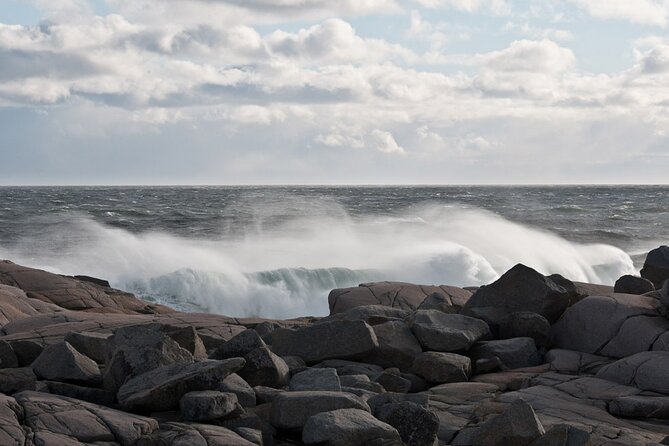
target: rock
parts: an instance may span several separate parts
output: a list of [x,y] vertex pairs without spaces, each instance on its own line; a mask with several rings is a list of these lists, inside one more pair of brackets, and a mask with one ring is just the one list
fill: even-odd
[[550,364],[551,370],[561,373],[574,375],[585,374],[594,374],[604,366],[612,362],[609,358],[570,350],[556,349],[552,349],[546,354],[544,359],[546,363]]
[[396,404],[406,402],[410,402],[426,409],[428,409],[430,404],[430,398],[428,394],[404,394],[388,392],[375,395],[369,398],[367,402],[373,414],[376,416],[380,409],[384,406],[390,404]]
[[378,419],[388,424],[396,429],[406,446],[433,446],[437,440],[437,435],[439,428],[439,419],[433,413],[421,406],[411,402],[400,402],[402,403],[388,404],[383,406],[374,414]]
[[262,386],[253,387],[257,404],[263,404],[272,402],[276,396],[286,391],[270,387]]
[[337,373],[340,377],[348,375],[353,375],[364,374],[371,378],[376,376],[383,371],[383,368],[377,365],[363,363],[351,361],[333,359],[322,362],[313,367],[328,368],[333,368],[337,370]]
[[252,329],[247,329],[234,337],[212,352],[209,357],[212,359],[216,359],[221,360],[236,357],[243,357],[252,351],[258,348],[268,347],[256,331]]
[[181,399],[179,404],[183,420],[188,421],[207,421],[225,417],[235,411],[238,407],[238,401],[235,394],[209,390],[195,391],[184,394]]
[[656,289],[661,288],[664,281],[669,279],[669,246],[664,245],[652,250],[648,253],[641,271],[641,277],[650,280],[654,285]]
[[477,341],[490,338],[491,334],[488,325],[482,320],[456,314],[448,314],[435,310],[418,310],[412,315],[409,327],[425,350],[445,352],[454,352],[468,349]]
[[368,324],[362,321],[332,321],[294,330],[286,329],[277,329],[272,334],[272,348],[275,353],[281,356],[287,355],[298,356],[308,363],[313,363],[329,359],[347,359],[364,357],[378,347],[378,342],[373,330]]
[[255,429],[241,427],[236,429],[235,431],[239,436],[252,443],[259,446],[263,446],[264,443],[262,431]]
[[282,359],[273,353],[266,347],[261,347],[253,350],[243,357],[247,364],[237,373],[251,386],[262,385],[279,388],[288,385],[289,379],[289,371],[288,367]]
[[15,368],[19,366],[18,359],[13,349],[10,344],[5,341],[0,340],[0,369],[9,368]]
[[571,303],[570,292],[551,279],[542,275],[533,269],[519,263],[504,274],[492,284],[479,288],[469,300],[463,309],[463,313],[482,318],[494,325],[501,322],[511,314],[517,312],[532,312],[544,316],[550,323],[554,323],[562,314]]
[[330,292],[328,299],[331,314],[341,313],[355,307],[371,305],[381,305],[413,311],[431,294],[437,292],[443,294],[458,311],[471,296],[471,292],[460,288],[449,286],[432,286],[418,285],[400,282],[378,282],[361,284],[357,287],[339,289],[335,289]]
[[669,419],[669,397],[632,395],[619,397],[613,400],[609,404],[608,409],[610,413],[616,416],[627,418],[646,418]]
[[309,418],[304,427],[302,438],[303,442],[308,445],[349,446],[367,445],[372,446],[399,446],[403,445],[401,438],[397,430],[389,425],[378,420],[365,411],[357,409],[341,409],[317,414]]
[[165,411],[175,409],[184,394],[193,391],[214,389],[229,375],[238,371],[244,366],[245,362],[243,358],[233,358],[222,361],[211,360],[194,363],[177,363],[161,367],[150,371],[130,379],[120,388],[117,397],[119,403],[124,410],[131,411]]
[[479,431],[474,440],[474,446],[527,446],[546,432],[531,406],[523,401],[517,401],[511,405],[507,411],[500,415],[491,418],[485,421],[480,427]]
[[199,360],[207,359],[208,358],[206,347],[203,340],[199,335],[194,326],[178,326],[167,324],[161,324],[160,329],[171,338],[178,343],[180,347],[191,353],[194,359]]
[[339,409],[359,409],[366,412],[370,411],[369,406],[357,396],[343,392],[309,391],[299,392],[285,392],[278,395],[273,399],[270,417],[270,421],[272,425],[279,429],[290,430],[300,430],[311,416],[323,412],[327,412]]
[[33,362],[32,366],[33,370],[38,377],[49,380],[78,383],[93,385],[99,384],[101,380],[101,375],[97,364],[91,359],[83,355],[76,350],[68,343],[63,341],[46,347],[37,359]]
[[327,317],[321,320],[323,322],[334,320],[361,320],[372,326],[385,323],[391,321],[402,321],[408,317],[412,312],[409,310],[381,305],[367,305],[352,308],[344,312],[335,314]]
[[37,378],[31,367],[23,367],[25,368],[0,369],[0,393],[10,395],[16,392],[27,390],[35,390],[36,382]]
[[599,378],[622,384],[629,386],[633,386],[642,389],[669,395],[669,376],[666,372],[669,368],[669,352],[661,351],[655,351],[653,352],[645,352],[639,353],[612,363],[601,368],[596,375]]
[[590,435],[587,431],[565,424],[556,424],[547,430],[545,434],[531,443],[530,446],[591,446]]
[[217,421],[218,424],[239,433],[240,436],[244,436],[238,431],[241,429],[253,429],[262,432],[262,436],[264,445],[275,445],[274,436],[276,435],[277,431],[269,422],[255,414],[246,413],[238,418],[225,419]]
[[76,350],[99,363],[104,363],[106,360],[108,355],[107,348],[108,338],[112,335],[109,333],[85,332],[71,332],[66,335],[64,340],[72,345]]
[[654,291],[656,288],[654,284],[649,280],[644,278],[631,275],[624,275],[615,282],[614,288],[614,292],[618,293],[640,295]]
[[102,389],[86,387],[76,385],[67,383],[52,381],[43,381],[47,388],[49,393],[63,396],[104,406],[111,406],[115,404],[115,395],[112,393]]
[[451,299],[442,293],[438,292],[434,292],[426,297],[421,304],[416,308],[419,310],[435,310],[440,311],[446,313],[458,313],[459,307],[453,305]]
[[411,387],[409,392],[413,393],[422,392],[427,390],[431,387],[428,382],[422,378],[412,373],[401,372],[400,375],[403,378],[407,380],[411,383]]
[[253,388],[242,378],[237,373],[232,373],[223,380],[218,387],[219,391],[232,393],[236,395],[239,403],[244,407],[252,407],[256,405],[256,394]]
[[499,358],[504,368],[509,369],[532,367],[541,364],[541,357],[532,338],[527,337],[481,342],[476,344],[468,353],[472,360]]
[[379,383],[386,391],[398,393],[407,393],[410,391],[412,382],[400,376],[400,370],[395,368],[396,369],[387,369],[375,378],[375,382]]
[[382,385],[376,382],[372,382],[369,377],[370,376],[360,374],[362,375],[346,375],[339,378],[342,387],[363,389],[364,390],[376,393],[381,393],[385,391]]
[[9,342],[18,360],[18,367],[25,367],[30,366],[35,359],[40,355],[44,348],[43,344],[39,342],[30,340],[13,340]]
[[403,322],[395,321],[392,321],[373,326],[373,329],[378,341],[379,346],[371,352],[371,354],[364,359],[370,363],[376,364],[382,367],[397,367],[401,370],[410,370],[416,356],[422,353],[422,347],[407,325]]
[[132,446],[161,446],[165,445],[176,446],[254,446],[254,443],[250,442],[231,430],[224,427],[206,424],[169,422],[161,424],[160,430],[144,437]]
[[24,415],[23,408],[16,402],[14,398],[0,394],[0,444],[10,446],[24,446],[26,443],[26,434],[21,425]]
[[439,384],[445,383],[467,381],[471,373],[471,363],[469,358],[464,356],[452,353],[434,352],[424,352],[415,359],[413,366],[414,373],[432,383]]
[[340,380],[335,369],[331,368],[310,368],[294,375],[290,381],[289,389],[292,391],[341,391],[341,385]]
[[528,312],[516,312],[511,314],[501,322],[499,328],[499,335],[500,339],[507,339],[523,337],[529,337],[533,339],[538,346],[548,346],[550,342],[550,330],[551,326],[546,318],[536,313]]

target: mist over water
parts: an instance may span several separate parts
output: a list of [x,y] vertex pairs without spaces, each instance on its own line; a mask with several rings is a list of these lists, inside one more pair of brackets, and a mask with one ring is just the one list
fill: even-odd
[[[478,285],[491,282],[515,264],[521,262],[546,274],[559,273],[573,280],[612,284],[620,275],[637,272],[631,257],[624,250],[609,243],[584,243],[566,239],[555,231],[516,221],[472,205],[435,199],[397,202],[391,194],[386,194],[387,209],[382,212],[369,206],[366,212],[330,196],[306,197],[280,193],[267,187],[260,198],[257,192],[237,195],[223,205],[203,192],[196,203],[181,206],[177,199],[135,199],[136,195],[116,198],[114,194],[92,195],[75,205],[64,200],[48,212],[35,212],[23,217],[22,227],[0,237],[0,257],[63,274],[85,274],[108,279],[113,286],[137,293],[145,298],[190,311],[207,311],[236,316],[290,317],[328,314],[327,294],[332,288],[353,286],[365,281],[392,280],[429,284]],[[93,212],[85,206],[87,200],[98,205]],[[233,208],[235,218],[227,218]]]

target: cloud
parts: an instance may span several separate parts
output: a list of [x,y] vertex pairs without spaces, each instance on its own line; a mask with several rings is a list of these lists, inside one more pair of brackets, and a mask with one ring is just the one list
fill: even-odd
[[547,38],[540,41],[520,40],[512,42],[509,47],[503,50],[489,53],[480,57],[484,60],[486,66],[495,70],[510,72],[532,72],[555,73],[563,72],[570,69],[575,65],[576,59],[574,54],[570,49],[562,47]]
[[576,3],[582,10],[594,17],[605,19],[612,19],[628,21],[634,23],[665,27],[669,18],[669,2],[666,0],[569,0],[573,3]]
[[384,153],[395,154],[404,154],[405,152],[404,148],[399,145],[391,133],[377,129],[375,129],[370,133],[371,143],[372,147],[379,151]]
[[511,10],[511,6],[507,0],[413,0],[417,3],[426,8],[450,8],[461,11],[470,13],[481,12],[479,11],[489,12],[496,15],[505,15],[509,14]]

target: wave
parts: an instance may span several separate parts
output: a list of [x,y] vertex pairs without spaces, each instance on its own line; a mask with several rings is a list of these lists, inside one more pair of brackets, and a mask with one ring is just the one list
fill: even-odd
[[206,311],[238,316],[293,317],[307,315],[327,315],[327,295],[330,289],[356,285],[362,281],[395,280],[428,284],[479,285],[493,281],[516,263],[523,263],[545,274],[559,273],[573,280],[610,284],[622,275],[636,272],[630,256],[618,248],[603,244],[576,244],[549,232],[512,222],[490,212],[459,205],[424,204],[404,209],[402,215],[352,217],[340,209],[275,220],[272,226],[252,224],[235,235],[206,239],[194,239],[156,231],[136,233],[102,224],[86,216],[69,214],[50,215],[31,227],[38,228],[10,246],[0,246],[0,257],[64,274],[85,274],[108,279],[113,286],[134,292],[145,298],[190,311]]

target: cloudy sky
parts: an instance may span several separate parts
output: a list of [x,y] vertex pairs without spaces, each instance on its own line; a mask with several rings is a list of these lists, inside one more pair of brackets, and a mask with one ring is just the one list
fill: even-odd
[[0,184],[291,184],[638,183],[666,183],[669,166],[669,0],[1,0],[0,5]]

